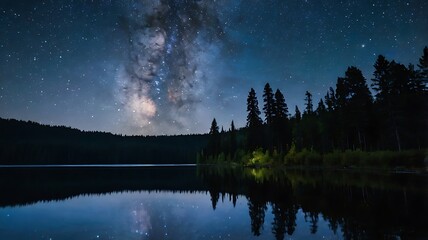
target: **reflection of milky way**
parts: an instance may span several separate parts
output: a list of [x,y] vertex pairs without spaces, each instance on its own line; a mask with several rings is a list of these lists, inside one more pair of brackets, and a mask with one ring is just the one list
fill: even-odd
[[173,132],[190,123],[192,113],[201,101],[206,90],[207,76],[209,69],[209,64],[219,51],[220,47],[220,40],[224,37],[224,33],[215,11],[215,3],[208,1],[182,0],[178,1],[156,0],[142,0],[135,2],[128,17],[123,20],[123,26],[129,37],[129,61],[116,76],[122,89],[118,95],[125,109],[130,116],[134,125],[141,128],[141,133],[159,133],[159,130]]
[[142,204],[140,204],[131,212],[133,225],[132,231],[139,234],[148,236],[149,232],[152,228],[151,221],[150,217],[147,211]]

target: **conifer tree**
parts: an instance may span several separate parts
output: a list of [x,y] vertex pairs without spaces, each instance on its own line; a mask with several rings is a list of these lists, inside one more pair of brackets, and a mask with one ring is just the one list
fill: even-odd
[[322,99],[321,98],[318,104],[318,106],[316,110],[317,115],[319,115],[319,116],[323,114],[325,111],[326,113],[326,108]]
[[419,57],[419,62],[417,66],[419,67],[418,76],[419,80],[420,78],[424,84],[428,84],[428,48],[426,45],[423,50],[423,54],[420,59]]
[[252,128],[262,125],[262,121],[259,115],[260,115],[260,111],[258,105],[258,101],[257,99],[255,90],[252,88],[251,87],[247,100],[247,113],[248,111],[247,120],[247,127]]
[[235,154],[237,147],[237,146],[236,129],[234,123],[233,119],[231,123],[230,134],[230,153],[232,157],[233,158]]
[[214,118],[211,125],[209,134],[214,135],[219,133],[219,128],[217,124],[216,119]]
[[264,85],[263,100],[264,104],[263,109],[265,116],[265,121],[267,125],[271,125],[273,122],[275,115],[274,110],[275,112],[275,102],[272,88],[270,87],[269,83],[266,83],[265,87]]
[[327,111],[332,112],[334,110],[335,104],[335,93],[333,88],[331,86],[325,97],[325,102]]
[[305,107],[306,105],[305,111],[304,113],[308,115],[311,115],[313,113],[313,109],[312,94],[308,91],[306,91],[305,96],[306,96],[305,101]]
[[379,55],[374,65],[375,70],[374,75],[373,73],[374,77],[372,80],[373,83],[371,85],[376,92],[375,96],[377,101],[379,102],[384,101],[390,90],[390,88],[388,78],[390,66],[390,62],[382,55]]
[[295,107],[295,118],[298,123],[301,119],[301,113],[297,105]]
[[288,109],[284,96],[278,88],[275,93],[275,99],[274,104],[275,102],[274,109],[274,116],[277,121],[280,122],[288,117]]

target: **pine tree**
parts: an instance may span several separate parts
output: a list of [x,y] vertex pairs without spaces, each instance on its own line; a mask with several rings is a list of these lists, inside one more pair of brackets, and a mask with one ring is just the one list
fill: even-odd
[[271,125],[273,122],[275,115],[274,113],[275,109],[275,102],[273,97],[274,97],[272,88],[270,87],[269,83],[266,83],[265,87],[264,85],[263,101],[264,103],[263,110],[265,114],[265,120],[267,124],[267,125]]
[[218,127],[216,119],[214,118],[211,124],[209,135],[210,135],[209,140],[206,151],[207,156],[217,156],[220,152],[220,140],[219,127]]
[[376,101],[381,101],[385,100],[386,96],[389,93],[390,89],[388,78],[390,66],[390,62],[382,55],[379,55],[374,65],[375,68],[374,77],[372,80],[373,83],[371,85],[376,92],[375,97],[376,97]]
[[283,95],[279,89],[277,89],[275,93],[275,99],[274,104],[275,102],[274,109],[274,116],[277,121],[280,122],[283,120],[288,118],[288,108]]
[[231,132],[235,132],[236,130],[234,123],[234,122],[232,119],[231,126]]
[[297,105],[295,107],[295,118],[298,123],[301,119],[301,113]]
[[260,115],[260,111],[258,106],[258,102],[255,91],[252,87],[247,98],[247,113],[248,111],[247,120],[247,127],[252,128],[257,127],[262,125],[262,121],[259,115]]
[[334,109],[336,100],[335,99],[335,93],[333,88],[331,86],[325,97],[325,103],[327,106],[327,111],[332,112]]
[[317,115],[321,115],[326,112],[326,108],[322,99],[321,98],[318,104],[318,106],[316,110]]
[[235,153],[237,148],[237,141],[236,134],[236,130],[233,119],[231,123],[230,134],[230,153],[232,158],[234,158]]
[[214,135],[218,134],[219,132],[219,128],[217,124],[215,117],[212,122],[209,134]]
[[275,93],[275,108],[274,106],[275,113],[273,129],[274,130],[273,134],[273,138],[276,150],[283,151],[290,146],[292,137],[290,124],[288,120],[288,108],[283,95],[278,88]]
[[359,148],[365,148],[365,136],[363,131],[365,130],[368,123],[368,116],[372,101],[372,97],[362,73],[358,68],[350,66],[345,73],[345,77],[338,79],[336,91],[337,104],[340,112],[340,121],[342,125],[342,131],[343,143],[346,142],[347,148],[356,148],[357,143]]
[[314,112],[313,111],[312,94],[308,91],[306,91],[305,96],[306,96],[305,101],[305,107],[306,105],[305,111],[304,113],[308,115],[310,115]]
[[423,54],[420,59],[419,57],[419,62],[417,66],[419,67],[418,76],[419,80],[420,78],[424,84],[428,84],[428,48],[426,45],[425,48],[423,50]]

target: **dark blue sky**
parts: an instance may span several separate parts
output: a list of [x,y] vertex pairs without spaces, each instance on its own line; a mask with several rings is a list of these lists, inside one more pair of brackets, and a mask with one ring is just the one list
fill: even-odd
[[216,117],[220,125],[228,128],[232,119],[239,128],[245,125],[246,98],[250,87],[255,88],[260,102],[264,83],[269,82],[274,89],[280,88],[293,115],[295,104],[302,108],[305,90],[312,92],[317,102],[345,71],[348,66],[353,65],[361,69],[368,81],[372,75],[374,62],[378,53],[405,64],[416,63],[428,41],[428,1],[332,1],[298,0],[199,1],[183,0],[37,1],[2,1],[0,6],[0,117],[30,120],[48,124],[65,125],[86,130],[97,130],[128,134],[170,134],[207,132],[212,118]]

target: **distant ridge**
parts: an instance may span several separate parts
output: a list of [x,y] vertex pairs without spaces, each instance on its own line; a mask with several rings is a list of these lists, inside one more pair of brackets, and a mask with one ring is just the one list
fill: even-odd
[[13,119],[6,119],[0,118],[0,165],[18,164],[164,164],[195,163],[197,153],[201,151],[207,143],[208,139],[207,135],[196,134],[192,135],[158,136],[125,136],[106,132],[86,131],[64,126],[54,126],[46,125],[30,121],[25,121]]

